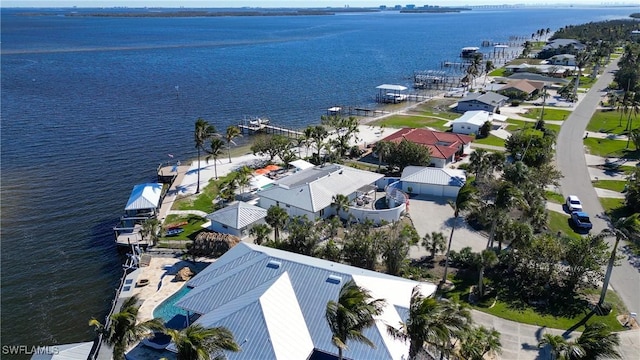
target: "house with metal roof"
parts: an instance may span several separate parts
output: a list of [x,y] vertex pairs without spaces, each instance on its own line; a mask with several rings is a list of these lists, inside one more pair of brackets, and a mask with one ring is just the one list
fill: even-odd
[[547,63],[553,65],[572,66],[576,66],[576,59],[575,55],[571,54],[559,54],[553,56],[546,60]]
[[267,215],[267,210],[263,208],[240,201],[238,201],[205,216],[211,221],[209,229],[216,232],[230,234],[242,238],[247,237],[252,226],[256,224],[265,223],[265,218]]
[[473,134],[479,134],[482,126],[487,122],[491,122],[495,120],[505,121],[508,117],[480,110],[478,111],[468,111],[458,118],[451,122],[452,131],[453,133],[470,135]]
[[384,175],[337,164],[328,164],[302,170],[278,180],[270,187],[257,193],[259,197],[258,204],[262,208],[267,209],[272,206],[278,206],[286,210],[290,217],[305,216],[311,220],[328,217],[337,213],[331,206],[334,196],[339,194],[347,196],[351,200],[355,200],[359,190],[368,188]]
[[425,129],[408,128],[404,128],[382,139],[382,141],[388,141],[398,143],[405,140],[428,147],[429,148],[431,159],[431,165],[439,168],[443,168],[450,163],[454,162],[456,155],[460,155],[470,152],[470,145],[473,140],[471,136],[447,132],[434,131]]
[[508,99],[508,97],[492,92],[480,93],[474,92],[468,94],[458,102],[456,109],[459,112],[463,112],[477,110],[482,110],[490,112],[499,112],[499,108],[505,104]]
[[523,99],[530,99],[538,96],[541,92],[544,87],[544,82],[527,80],[525,79],[510,81],[496,91],[501,94],[510,98]]
[[85,360],[90,357],[94,342],[88,342],[65,344],[50,346],[46,346],[38,347],[35,352],[31,357],[31,360]]
[[555,39],[550,41],[543,47],[542,51],[567,50],[567,49],[577,51],[581,51],[586,49],[586,45],[575,39]]
[[457,169],[409,166],[403,170],[399,184],[402,190],[408,193],[414,194],[431,195],[441,197],[457,197],[459,191],[466,181],[466,173],[462,170]]
[[253,359],[307,359],[329,353],[332,359],[337,355],[337,349],[331,342],[332,334],[325,318],[326,306],[329,300],[337,301],[340,288],[350,280],[370,291],[373,298],[386,300],[383,314],[378,317],[375,325],[364,330],[364,335],[373,342],[375,348],[351,340],[343,355],[348,359],[404,359],[408,354],[408,343],[394,339],[388,335],[386,325],[398,326],[400,322],[407,320],[412,289],[419,284],[423,295],[428,296],[435,292],[436,284],[419,282],[329,261],[248,243],[240,243],[202,271],[186,284],[193,289],[177,302],[176,306],[189,312],[192,321],[206,327],[224,326],[231,330],[241,348],[241,352],[224,354],[228,360]]

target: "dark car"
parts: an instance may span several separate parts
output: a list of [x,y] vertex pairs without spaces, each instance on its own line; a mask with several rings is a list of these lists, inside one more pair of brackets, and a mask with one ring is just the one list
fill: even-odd
[[578,230],[588,231],[592,229],[592,224],[587,213],[575,211],[576,212],[572,212],[571,217],[573,223]]

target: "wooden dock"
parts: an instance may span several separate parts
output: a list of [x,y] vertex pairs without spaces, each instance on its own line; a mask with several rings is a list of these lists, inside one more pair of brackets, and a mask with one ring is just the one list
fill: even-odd
[[297,139],[303,137],[304,133],[293,129],[267,124],[252,125],[252,124],[243,123],[238,125],[238,126],[244,134],[252,135],[257,133],[261,133],[281,135],[285,136],[289,138]]

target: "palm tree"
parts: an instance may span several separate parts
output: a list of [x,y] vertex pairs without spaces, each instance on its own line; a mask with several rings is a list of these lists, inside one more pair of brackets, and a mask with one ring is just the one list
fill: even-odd
[[338,349],[338,356],[340,360],[343,360],[343,351],[348,349],[347,341],[352,340],[363,343],[374,348],[376,346],[363,334],[363,330],[374,325],[375,321],[374,317],[382,314],[385,303],[385,299],[379,299],[373,300],[369,291],[359,286],[352,279],[341,287],[337,303],[332,300],[327,303],[325,316],[332,334],[332,342]]
[[199,324],[193,324],[181,330],[167,329],[166,333],[170,336],[176,347],[177,351],[177,360],[206,360],[222,358],[222,350],[237,352],[241,350],[239,345],[235,342],[234,337],[231,331],[224,327],[206,328]]
[[157,218],[152,218],[146,220],[143,222],[141,232],[143,239],[147,240],[148,243],[149,239],[154,246],[157,243],[159,230],[160,230],[160,222]]
[[460,189],[456,198],[455,202],[449,204],[454,208],[454,223],[452,227],[450,235],[446,252],[445,263],[445,267],[442,282],[441,280],[440,287],[446,283],[449,263],[449,259],[452,240],[453,236],[461,211],[465,211],[472,207],[475,203],[475,190],[469,183],[465,183],[465,185]]
[[195,123],[194,140],[196,149],[198,153],[198,158],[197,181],[196,194],[200,193],[200,152],[206,140],[210,138],[217,132],[215,127],[202,118],[198,118]]
[[580,82],[580,79],[582,75],[582,68],[586,66],[590,61],[591,57],[591,54],[585,50],[578,53],[575,58],[575,62],[577,70],[577,74],[575,86],[574,91],[574,96],[577,101],[577,93]]
[[491,71],[495,69],[495,66],[491,60],[487,60],[484,67],[484,84],[486,84],[487,79],[488,75]]
[[621,359],[622,357],[618,350],[618,346],[620,345],[620,336],[616,333],[612,333],[608,327],[602,323],[593,323],[585,325],[585,329],[575,343],[576,345],[580,346],[584,354],[582,357],[576,357],[568,354],[567,358],[570,360],[577,359],[604,359]]
[[244,194],[244,187],[250,184],[250,176],[253,171],[252,169],[245,165],[246,166],[243,166],[237,171],[236,180],[238,184],[241,188],[241,190]]
[[480,181],[484,177],[484,173],[488,170],[488,151],[484,149],[480,148],[481,149],[476,149],[470,154],[469,159],[469,171],[475,173],[476,181]]
[[640,213],[636,213],[631,216],[619,218],[618,220],[613,223],[609,220],[607,220],[609,224],[609,228],[603,230],[596,237],[615,237],[615,241],[608,264],[602,287],[600,298],[598,302],[598,306],[602,306],[604,302],[608,286],[617,254],[617,250],[620,240],[624,240],[628,241],[640,236]]
[[419,285],[412,289],[409,311],[408,321],[399,323],[399,328],[387,325],[387,331],[392,337],[409,342],[409,359],[415,359],[423,350],[426,344],[441,348],[450,345],[451,341],[457,333],[466,328],[471,321],[470,314],[467,309],[461,307],[454,303],[448,301],[438,300],[432,297],[426,297],[421,293]]
[[336,209],[336,213],[340,218],[340,212],[343,211],[348,212],[350,200],[349,199],[346,195],[341,194],[337,194],[333,196],[331,206],[335,208]]
[[392,144],[391,142],[385,141],[378,141],[375,145],[374,150],[378,157],[378,170],[380,170],[381,164],[383,160],[383,156],[385,159],[389,154],[391,150]]
[[446,248],[446,242],[444,234],[441,232],[435,232],[435,231],[430,234],[426,233],[422,240],[422,246],[426,248],[431,254],[431,258],[435,258],[436,253],[444,251]]
[[498,258],[495,252],[487,249],[482,251],[479,255],[477,259],[477,264],[479,272],[478,289],[478,293],[480,298],[484,296],[484,292],[483,283],[484,272],[486,268],[490,268],[498,264]]
[[261,245],[267,237],[271,231],[271,228],[266,224],[256,224],[249,231],[250,235],[254,236],[254,243],[258,245]]
[[152,336],[154,331],[160,331],[164,330],[163,321],[158,318],[139,323],[137,323],[137,316],[139,308],[137,304],[138,300],[137,295],[126,299],[121,308],[120,312],[112,314],[109,318],[107,324],[102,324],[94,318],[89,321],[89,325],[95,327],[97,332],[105,337],[104,341],[113,347],[113,358],[116,360],[124,360],[126,351],[130,346],[144,338]]
[[230,146],[233,141],[233,139],[239,136],[241,136],[241,132],[239,128],[236,126],[230,126],[226,128],[225,139],[227,143],[229,158],[229,163],[231,163],[231,157]]
[[464,359],[473,360],[483,360],[485,355],[489,354],[494,356],[501,353],[500,333],[494,329],[488,329],[483,326],[473,328],[473,329],[468,332],[462,341],[460,352]]
[[217,160],[222,154],[222,150],[224,146],[224,141],[217,137],[213,137],[215,138],[212,138],[210,144],[210,148],[206,151],[209,155],[207,158],[207,162],[209,158],[213,158],[214,162],[214,167],[215,179],[218,179],[217,170]]
[[278,242],[280,234],[280,230],[284,228],[289,218],[288,214],[285,209],[278,206],[271,206],[267,211],[267,215],[264,220],[274,229],[274,241]]
[[541,339],[538,343],[538,348],[543,348],[549,345],[550,351],[550,356],[551,360],[562,359],[563,357],[563,353],[566,349],[568,344],[566,340],[560,335],[556,335],[549,333],[544,333]]

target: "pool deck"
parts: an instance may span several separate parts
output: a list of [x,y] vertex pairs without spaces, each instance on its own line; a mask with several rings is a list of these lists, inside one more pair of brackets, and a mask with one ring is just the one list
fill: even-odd
[[197,273],[203,269],[213,261],[210,259],[202,259],[202,261],[195,262],[185,261],[178,258],[168,257],[152,257],[149,266],[141,267],[137,282],[144,278],[149,280],[148,285],[134,288],[133,295],[137,295],[142,303],[138,313],[138,321],[144,321],[153,319],[153,311],[157,306],[184,286],[186,282],[182,281],[175,281],[175,274],[185,266],[189,266],[193,271]]

